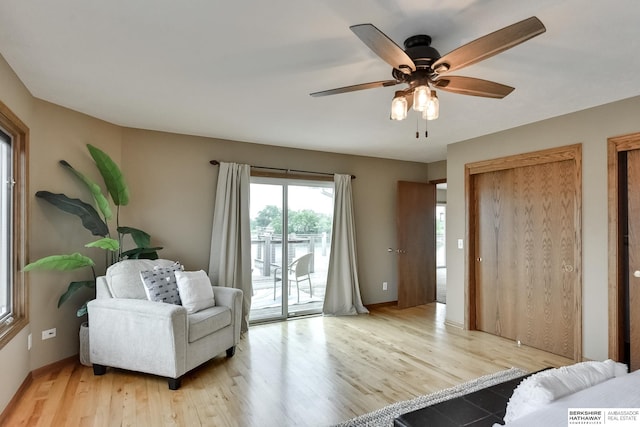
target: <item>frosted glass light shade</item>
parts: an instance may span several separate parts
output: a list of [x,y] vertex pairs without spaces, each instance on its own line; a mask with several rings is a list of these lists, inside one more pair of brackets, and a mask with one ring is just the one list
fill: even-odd
[[430,91],[428,86],[424,85],[425,86],[418,86],[414,89],[413,106],[414,111],[423,111],[427,108],[427,104],[430,97]]
[[429,100],[427,103],[426,109],[422,112],[423,118],[429,120],[436,120],[439,116],[439,101],[436,92],[433,90],[430,95]]
[[391,114],[390,118],[393,120],[403,120],[407,117],[407,113],[408,105],[406,98],[402,95],[396,94],[392,101],[391,110]]

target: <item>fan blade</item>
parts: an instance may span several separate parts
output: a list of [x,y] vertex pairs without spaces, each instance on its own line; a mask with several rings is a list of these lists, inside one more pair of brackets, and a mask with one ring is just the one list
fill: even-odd
[[382,59],[393,67],[407,74],[416,70],[413,60],[393,41],[376,27],[371,24],[360,24],[349,27],[374,53],[375,53]]
[[443,90],[459,94],[484,97],[502,99],[515,89],[509,86],[490,81],[474,78],[458,76],[444,76],[433,82],[433,86]]
[[365,83],[343,87],[317,92],[311,93],[310,96],[317,97],[338,94],[361,90],[369,89],[373,88],[393,86],[400,83],[394,80],[387,80],[385,81],[380,81]]
[[465,67],[493,56],[545,32],[546,29],[540,20],[534,16],[491,33],[468,43],[450,52],[439,59],[432,65],[432,69],[438,73],[450,72]]

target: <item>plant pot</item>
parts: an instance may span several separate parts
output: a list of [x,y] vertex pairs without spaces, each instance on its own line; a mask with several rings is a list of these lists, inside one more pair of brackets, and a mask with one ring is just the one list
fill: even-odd
[[80,364],[87,366],[92,366],[90,359],[90,354],[89,331],[89,327],[88,322],[83,322],[80,327],[79,334],[79,352]]

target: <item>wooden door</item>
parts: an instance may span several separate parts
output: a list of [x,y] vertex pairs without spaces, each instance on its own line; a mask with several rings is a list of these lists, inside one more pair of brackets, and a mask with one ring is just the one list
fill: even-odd
[[404,308],[434,302],[436,298],[436,254],[435,231],[436,184],[399,181],[397,187],[397,215],[396,219],[397,239],[398,295],[398,308]]
[[515,203],[513,199],[515,181],[513,175],[513,169],[475,175],[477,232],[475,242],[477,290],[476,295],[476,329],[516,340],[517,334],[517,323],[513,320],[517,314],[514,310],[517,291],[514,287],[518,276],[516,257],[514,251],[516,246],[513,237],[516,233],[514,221]]
[[609,358],[629,364],[631,370],[640,370],[640,278],[636,277],[636,271],[640,270],[640,178],[640,133],[636,133],[608,138],[608,160],[609,240],[608,251],[609,273]]
[[576,248],[576,163],[572,160],[560,160],[482,173],[473,176],[473,186],[475,193],[475,269],[475,297],[476,329],[515,340],[527,345],[567,357],[575,358],[574,347],[576,316],[575,308],[576,290],[579,285],[576,267],[579,263],[579,254]]
[[627,339],[629,343],[629,360],[630,370],[640,369],[640,150],[628,150],[627,155],[627,170],[628,240],[628,300],[627,304],[628,328]]

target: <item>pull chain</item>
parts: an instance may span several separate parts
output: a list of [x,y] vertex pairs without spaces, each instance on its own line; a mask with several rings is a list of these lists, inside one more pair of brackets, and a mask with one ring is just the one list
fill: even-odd
[[425,138],[428,138],[428,120],[425,116]]

